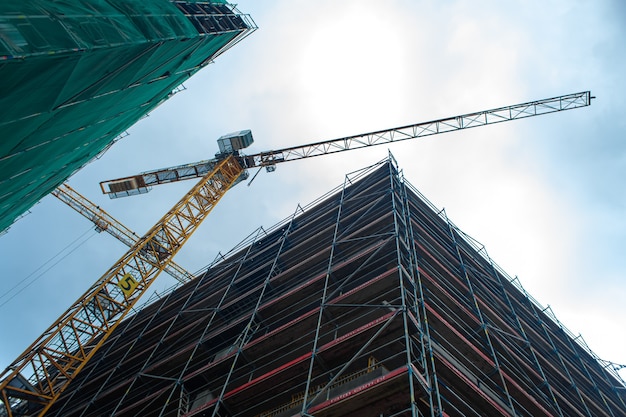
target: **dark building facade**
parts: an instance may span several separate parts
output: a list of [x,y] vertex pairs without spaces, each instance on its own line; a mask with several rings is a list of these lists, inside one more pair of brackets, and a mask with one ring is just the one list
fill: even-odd
[[48,414],[55,416],[272,416],[549,416],[618,417],[626,415],[626,389],[618,373],[600,363],[598,358],[491,261],[486,253],[404,180],[392,157],[347,176],[344,184],[305,208],[298,207],[292,216],[269,230],[260,229],[195,280],[157,298],[121,324]]
[[35,0],[3,0],[0,4],[0,193],[0,232],[9,227],[18,217],[122,136],[126,129],[167,99],[190,77],[256,28],[252,19],[224,0],[92,0],[70,1]]

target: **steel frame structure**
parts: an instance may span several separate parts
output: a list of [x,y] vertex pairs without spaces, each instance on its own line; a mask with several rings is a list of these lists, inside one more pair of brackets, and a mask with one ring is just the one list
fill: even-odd
[[553,315],[523,290],[517,279],[507,276],[490,258],[484,248],[462,232],[404,179],[391,156],[377,164],[346,176],[344,184],[310,205],[297,208],[292,216],[268,230],[259,229],[226,256],[220,258],[200,277],[155,300],[123,322],[50,411],[52,416],[257,416],[261,417],[354,415],[365,416],[621,416],[626,414],[625,382],[591,352],[581,338],[572,336]]

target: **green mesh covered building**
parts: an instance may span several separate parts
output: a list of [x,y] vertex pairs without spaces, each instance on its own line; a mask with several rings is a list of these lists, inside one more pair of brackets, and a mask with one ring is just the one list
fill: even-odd
[[184,81],[255,29],[253,20],[223,0],[202,1],[146,0],[2,0],[0,7],[0,232],[6,229],[22,214],[71,175],[112,144],[122,132],[169,97]]

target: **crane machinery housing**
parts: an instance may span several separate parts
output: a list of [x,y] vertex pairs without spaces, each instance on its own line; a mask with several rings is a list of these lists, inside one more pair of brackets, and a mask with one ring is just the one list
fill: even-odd
[[589,106],[592,98],[588,91],[466,114],[400,127],[244,156],[240,151],[252,143],[251,131],[243,131],[220,138],[220,151],[214,159],[145,173],[102,183],[103,191],[114,197],[147,192],[153,185],[193,178],[202,179],[113,265],[58,319],[0,374],[0,416],[14,417],[19,416],[44,415],[112,333],[154,281],[158,274],[170,265],[174,256],[229,189],[247,176],[247,169],[255,168],[272,170],[279,163],[416,138]]

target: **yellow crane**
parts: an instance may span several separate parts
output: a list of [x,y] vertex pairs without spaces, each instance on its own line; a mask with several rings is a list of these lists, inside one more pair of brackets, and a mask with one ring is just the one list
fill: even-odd
[[358,135],[245,156],[239,151],[253,143],[250,130],[224,136],[218,140],[220,151],[214,159],[145,173],[102,183],[103,190],[113,197],[147,192],[152,185],[198,177],[202,178],[180,201],[143,236],[55,322],[13,362],[0,374],[0,417],[43,416],[151,285],[158,274],[171,264],[172,259],[229,188],[248,176],[246,169],[256,167],[274,170],[276,163],[289,161],[454,131],[588,106],[592,98],[589,91],[561,96]]
[[[95,226],[96,231],[108,233],[129,247],[137,243],[139,236],[98,206],[85,197],[65,182],[50,193],[92,222]],[[183,284],[195,278],[192,274],[173,261],[168,264],[163,270]]]

